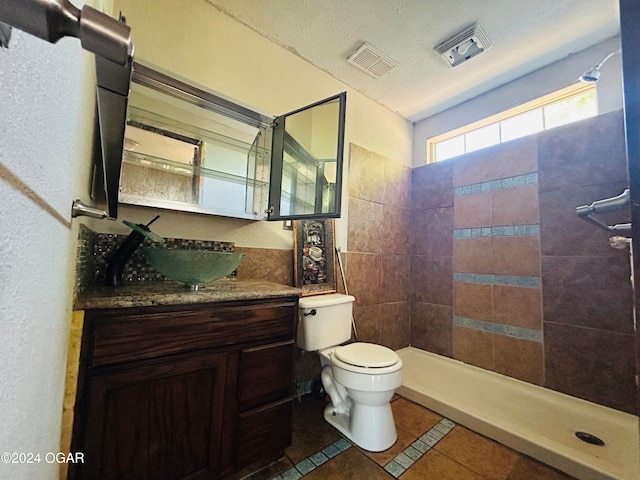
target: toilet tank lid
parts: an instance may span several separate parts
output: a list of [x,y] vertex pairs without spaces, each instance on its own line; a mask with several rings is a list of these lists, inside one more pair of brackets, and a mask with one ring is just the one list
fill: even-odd
[[337,293],[331,294],[315,295],[307,297],[303,297],[299,299],[299,308],[304,309],[308,309],[328,306],[346,303],[355,301],[355,297]]
[[346,363],[357,366],[373,368],[389,367],[396,364],[399,359],[398,355],[392,350],[381,345],[362,342],[357,342],[336,348],[333,353],[338,359]]

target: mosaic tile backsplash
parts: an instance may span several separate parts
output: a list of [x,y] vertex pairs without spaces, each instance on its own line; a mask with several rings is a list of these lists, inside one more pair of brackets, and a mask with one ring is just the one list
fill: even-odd
[[[80,292],[85,288],[91,286],[104,286],[106,268],[111,257],[118,248],[128,236],[124,235],[97,233],[82,224],[79,230],[76,267],[76,292]],[[167,279],[151,267],[147,262],[142,251],[142,247],[155,245],[150,239],[145,239],[143,243],[133,254],[125,266],[123,273],[123,283],[129,283],[151,281],[162,281]],[[178,248],[194,250],[207,250],[233,253],[235,246],[233,242],[227,242],[170,238],[166,238],[165,248]],[[235,272],[229,276],[235,276]]]

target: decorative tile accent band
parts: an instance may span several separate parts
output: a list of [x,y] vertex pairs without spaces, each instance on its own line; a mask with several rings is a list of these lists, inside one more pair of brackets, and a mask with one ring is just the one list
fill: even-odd
[[520,186],[538,183],[538,172],[533,172],[531,173],[525,174],[477,183],[454,187],[454,196],[459,196],[473,194],[482,193],[509,188],[514,188]]
[[397,456],[384,466],[384,469],[395,478],[398,478],[418,460],[433,447],[448,433],[457,425],[451,420],[444,418],[428,431],[416,440]]
[[524,236],[536,236],[540,235],[540,224],[528,224],[526,225],[516,225],[504,226],[484,227],[470,228],[454,229],[453,231],[454,239],[481,238],[482,237],[501,237]]
[[[448,418],[444,418],[385,465],[384,469],[395,478],[399,477],[420,458],[438,443],[448,433],[457,425]],[[333,443],[303,460],[288,470],[273,478],[273,480],[298,480],[313,471],[318,467],[352,446],[351,442],[343,437]]]
[[301,478],[329,460],[352,446],[350,442],[343,438],[340,439],[331,444],[303,460],[290,469],[275,477],[274,480],[297,480]]
[[[117,249],[128,236],[124,235],[99,233],[93,231],[84,225],[80,225],[78,237],[78,244],[76,262],[76,293],[88,286],[103,285],[108,261]],[[147,262],[140,247],[133,254],[125,266],[123,273],[123,282],[130,283],[144,281],[158,281],[167,280],[161,274],[153,269]],[[235,247],[234,243],[228,242],[171,238],[167,238],[164,247],[169,248],[179,248],[195,250],[209,250],[225,252],[233,252]],[[153,242],[145,238],[142,246],[154,246]],[[236,276],[234,271],[229,277]]]
[[454,315],[454,325],[460,327],[487,332],[510,337],[539,343],[543,343],[543,336],[542,331],[515,326],[473,319]]
[[459,282],[484,284],[506,286],[513,286],[529,288],[541,288],[541,277],[505,275],[491,274],[481,274],[471,273],[453,272],[453,280]]

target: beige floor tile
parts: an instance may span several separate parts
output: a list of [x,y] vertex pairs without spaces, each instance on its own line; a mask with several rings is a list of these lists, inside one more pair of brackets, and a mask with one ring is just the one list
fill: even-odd
[[574,480],[574,477],[569,476],[537,461],[523,455],[516,463],[508,476],[508,480]]
[[409,468],[405,473],[400,476],[400,480],[423,480],[427,479],[448,480],[483,480],[480,476],[448,457],[433,449],[428,452]]
[[382,466],[386,465],[391,460],[404,450],[408,446],[415,441],[415,437],[404,430],[397,429],[398,438],[395,444],[390,448],[382,452],[371,452],[364,451],[362,452],[378,464]]
[[242,480],[265,480],[272,479],[280,474],[285,472],[293,467],[293,465],[289,459],[285,457],[250,475]]
[[443,417],[434,413],[415,403],[403,398],[399,398],[391,403],[396,427],[398,431],[402,430],[417,439],[440,421]]
[[302,402],[296,403],[294,407],[293,438],[291,446],[285,450],[285,453],[291,460],[295,464],[326,447],[340,438],[338,431],[326,422],[323,417],[323,412],[326,402],[315,398],[311,395],[306,395]]
[[520,457],[518,453],[489,439],[458,425],[451,430],[434,448],[440,452],[471,470],[487,480],[506,480],[513,467]]
[[344,479],[389,480],[394,478],[384,470],[384,469],[372,461],[357,448],[352,447],[348,449],[304,476],[304,480],[346,480]]

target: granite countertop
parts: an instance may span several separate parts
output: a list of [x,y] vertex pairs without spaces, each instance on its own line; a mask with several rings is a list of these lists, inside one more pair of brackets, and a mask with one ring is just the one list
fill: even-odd
[[81,310],[103,308],[119,308],[162,305],[176,305],[221,302],[240,300],[263,299],[296,296],[301,294],[300,288],[264,281],[241,281],[229,279],[222,279],[193,292],[182,284],[170,281],[146,282],[141,282],[116,288],[110,287],[91,287],[80,293],[76,299],[74,306],[74,310]]

